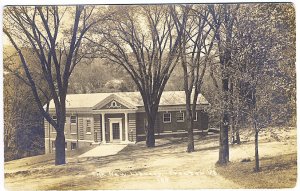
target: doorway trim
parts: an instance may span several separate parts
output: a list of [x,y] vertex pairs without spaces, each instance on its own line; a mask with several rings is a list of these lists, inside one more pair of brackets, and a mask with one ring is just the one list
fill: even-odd
[[115,123],[119,123],[119,129],[120,137],[120,141],[121,143],[123,139],[122,132],[122,118],[109,118],[110,134],[110,142],[113,142],[113,131],[112,124]]

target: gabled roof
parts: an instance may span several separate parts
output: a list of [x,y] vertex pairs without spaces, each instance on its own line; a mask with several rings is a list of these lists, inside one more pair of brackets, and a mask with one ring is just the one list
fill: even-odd
[[93,109],[99,109],[103,107],[107,104],[112,101],[116,101],[128,108],[136,108],[136,106],[129,102],[124,99],[121,98],[115,94],[112,94],[110,95],[104,99],[94,106],[93,105]]
[[[113,93],[102,93],[80,94],[71,94],[67,95],[66,100],[66,108],[93,108],[102,104],[104,104],[105,100],[110,101],[109,97],[117,97],[118,101],[122,100],[123,103],[125,103],[130,106],[139,107],[144,106],[142,98],[139,92],[115,92]],[[185,92],[183,91],[164,91],[162,94],[159,106],[183,105],[185,105]],[[205,104],[203,105],[209,104],[202,94],[199,94],[197,102],[197,104]],[[54,108],[54,103],[52,99],[49,106],[49,108]]]

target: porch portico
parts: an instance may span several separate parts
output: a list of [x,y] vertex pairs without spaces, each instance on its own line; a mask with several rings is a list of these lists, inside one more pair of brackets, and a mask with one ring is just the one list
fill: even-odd
[[101,115],[100,119],[101,133],[101,142],[105,144],[106,143],[126,143],[135,142],[135,140],[129,140],[129,134],[134,130],[134,134],[136,134],[135,118],[135,114],[137,110],[137,107],[123,99],[113,94],[112,95],[103,100],[97,104],[92,108],[94,115]]
[[133,123],[135,124],[135,119],[131,119],[130,115],[134,116],[136,112],[136,110],[131,110],[125,109],[121,110],[96,110],[95,109],[94,114],[99,114],[101,118],[101,143],[105,144],[108,143],[133,143],[136,141],[132,139],[133,138],[129,139],[129,135],[131,134],[136,133],[132,131],[135,126],[129,125]]

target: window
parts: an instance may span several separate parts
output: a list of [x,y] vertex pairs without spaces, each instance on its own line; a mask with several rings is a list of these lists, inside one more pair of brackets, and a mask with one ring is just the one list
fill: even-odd
[[92,120],[88,119],[86,121],[86,134],[91,134],[91,121]]
[[116,101],[114,100],[109,104],[111,105],[107,107],[110,108],[121,108],[121,105],[118,105]]
[[75,150],[77,146],[75,142],[74,144],[72,141],[71,146],[71,150]]
[[65,142],[65,150],[67,150],[67,142]]
[[[50,127],[52,133],[56,133],[56,130],[55,129],[51,124]],[[52,117],[52,119],[56,122],[57,122],[57,118],[54,114]]]
[[52,141],[52,149],[55,150],[55,141]]
[[163,116],[163,122],[166,123],[170,123],[171,121],[171,113],[164,113]]
[[74,115],[70,117],[70,123],[72,124],[76,124],[77,122],[77,117]]
[[77,134],[77,126],[73,125],[71,125],[70,128],[70,134],[75,135]]
[[197,121],[198,115],[197,111],[196,113],[195,111],[194,121]]
[[184,112],[177,112],[176,114],[176,118],[177,122],[184,122]]

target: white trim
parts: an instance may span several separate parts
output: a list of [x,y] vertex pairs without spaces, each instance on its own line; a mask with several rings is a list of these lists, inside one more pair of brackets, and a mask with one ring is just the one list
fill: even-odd
[[129,125],[127,124],[129,123],[128,118],[128,113],[124,113],[125,117],[124,116],[125,126],[125,142],[128,142],[129,141],[128,132]]
[[119,123],[119,128],[120,142],[122,142],[122,137],[123,139],[122,134],[122,118],[109,118],[110,130],[110,142],[113,142],[114,141],[113,136],[113,131],[112,124],[115,123]]
[[[159,105],[158,110],[158,112],[171,111],[180,111],[180,110],[184,111],[186,110],[186,106],[184,105]],[[209,104],[197,104],[196,106],[196,110],[201,110],[205,109],[209,107]],[[145,110],[144,106],[138,106],[137,112],[139,113],[141,112],[145,112]]]
[[[163,113],[163,123],[171,123],[172,119],[172,117],[171,113],[170,113],[166,112],[168,113]],[[169,114],[170,116],[170,121],[165,121],[164,115],[166,114]]]
[[[143,105],[137,105],[130,109],[110,109],[100,110],[102,109],[97,110],[96,108],[92,107],[76,107],[66,108],[66,113],[67,115],[71,115],[75,113],[85,114],[89,114],[92,112],[95,114],[99,114],[102,112],[110,113],[114,111],[123,112],[127,111],[128,112],[145,112],[145,109]],[[184,104],[179,104],[181,105],[159,105],[158,110],[158,112],[165,111],[176,111],[185,110],[186,108]],[[206,104],[202,103],[196,105],[196,110],[206,109],[207,108],[211,106],[211,104]],[[54,113],[56,112],[55,108],[49,108],[49,113]]]
[[[71,141],[75,142],[79,141],[77,142],[84,142],[93,143],[96,141],[92,140],[84,140],[70,139],[66,139],[64,140],[71,142],[69,141],[73,142]],[[52,142],[52,140],[55,141],[55,138],[44,138],[48,140],[50,139]]]
[[105,113],[101,113],[101,119],[102,125],[101,123],[102,133],[102,143],[106,143],[105,132]]
[[136,113],[136,109],[104,109],[106,110],[102,109],[100,110],[92,110],[91,113],[95,115],[98,114],[107,113],[111,114],[118,113]]

